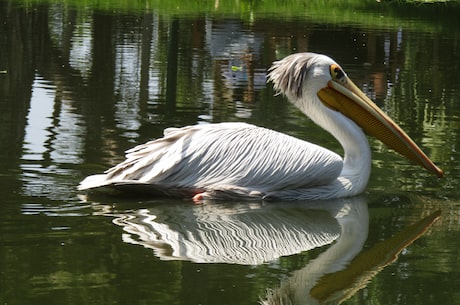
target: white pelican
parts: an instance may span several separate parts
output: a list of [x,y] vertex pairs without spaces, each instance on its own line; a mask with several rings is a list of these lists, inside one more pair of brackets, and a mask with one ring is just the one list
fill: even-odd
[[278,132],[244,123],[225,123],[196,125],[180,128],[169,128],[164,131],[164,137],[135,147],[127,151],[126,160],[108,170],[104,174],[89,176],[80,183],[79,189],[113,189],[140,194],[162,195],[193,198],[194,200],[228,198],[281,199],[285,200],[302,199],[326,199],[353,196],[363,192],[369,179],[371,168],[371,152],[365,133],[376,137],[391,148],[441,177],[443,173],[422,151],[403,130],[372,102],[348,77],[339,65],[328,56],[312,53],[298,53],[274,62],[267,77],[273,84],[276,91],[283,94],[296,106],[316,123],[334,136],[344,149],[344,158],[324,148]]

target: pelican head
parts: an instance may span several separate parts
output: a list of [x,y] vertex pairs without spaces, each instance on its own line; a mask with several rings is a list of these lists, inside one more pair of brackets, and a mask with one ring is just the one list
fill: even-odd
[[[350,145],[354,137],[359,137],[358,132],[348,123],[336,123],[336,121],[351,121],[367,134],[375,137],[394,150],[440,177],[444,175],[442,170],[436,166],[404,131],[388,116],[367,97],[350,79],[341,67],[333,60],[327,56],[313,53],[298,53],[286,57],[279,61],[274,62],[268,74],[268,80],[272,82],[276,91],[284,95],[296,106],[316,123],[334,135],[344,147],[346,154],[347,146],[351,149],[354,144]],[[345,129],[354,130],[343,136]]]

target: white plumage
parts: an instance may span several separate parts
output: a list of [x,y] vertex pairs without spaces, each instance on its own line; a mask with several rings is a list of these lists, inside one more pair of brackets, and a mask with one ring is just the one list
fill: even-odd
[[185,196],[205,192],[211,197],[230,197],[239,196],[260,198],[268,196],[277,197],[279,192],[290,189],[309,188],[330,183],[340,174],[343,162],[340,156],[321,147],[278,132],[244,123],[221,123],[190,126],[178,129],[166,129],[164,137],[138,146],[127,151],[126,160],[101,175],[90,176],[80,184],[80,189],[108,186],[128,189],[135,186],[137,190],[164,193],[174,196]]
[[397,150],[438,174],[442,174],[400,128],[378,109],[353,84],[337,64],[327,56],[311,53],[293,54],[274,63],[268,76],[274,87],[316,123],[332,134],[344,148],[344,159],[327,149],[278,132],[244,123],[228,123],[208,124],[166,129],[162,138],[138,146],[127,151],[126,160],[100,175],[89,176],[79,184],[79,189],[113,189],[141,194],[163,195],[181,197],[192,197],[196,200],[212,198],[301,199],[326,199],[357,195],[363,191],[369,178],[371,166],[371,155],[367,139],[360,126],[348,117],[349,110],[345,108],[345,115],[338,109],[342,100],[354,107],[358,105],[358,122],[362,122],[362,114],[377,119],[384,124],[385,132],[395,134],[395,141],[392,137],[389,145],[395,145]]

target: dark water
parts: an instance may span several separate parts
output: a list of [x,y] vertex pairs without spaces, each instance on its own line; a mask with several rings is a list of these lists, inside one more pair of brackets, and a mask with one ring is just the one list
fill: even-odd
[[[351,10],[352,18],[336,22],[317,12],[300,18],[286,12],[254,15],[200,13],[168,14],[156,9],[140,10],[105,9],[59,4],[37,4],[0,1],[0,173],[2,196],[0,207],[0,304],[256,304],[262,300],[274,305],[290,299],[294,304],[340,303],[353,304],[460,304],[460,265],[459,258],[460,238],[460,154],[457,150],[460,134],[460,80],[460,42],[457,15],[445,10],[431,12],[419,6],[400,7],[396,15],[386,16]],[[342,148],[331,138],[265,85],[265,74],[272,61],[302,50],[325,53],[336,59],[360,88],[401,125],[447,174],[441,181],[392,152],[376,140],[371,140],[374,158],[373,171],[366,193],[356,198],[324,202],[276,203],[223,202],[196,206],[188,200],[141,200],[103,197],[89,198],[75,189],[80,179],[122,161],[125,149],[159,136],[166,127],[211,122],[234,121],[250,122],[315,142],[339,152]]]

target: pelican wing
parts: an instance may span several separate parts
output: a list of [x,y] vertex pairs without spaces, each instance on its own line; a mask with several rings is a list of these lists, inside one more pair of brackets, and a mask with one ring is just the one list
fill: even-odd
[[343,161],[340,156],[324,148],[275,131],[243,123],[219,123],[166,129],[164,137],[144,144],[127,151],[126,160],[101,175],[90,176],[80,184],[80,190],[107,186],[132,187],[150,189],[170,195],[182,191],[188,191],[193,193],[206,192],[221,192],[233,196],[237,195],[259,197],[271,192],[281,191],[287,189],[308,188],[330,183],[338,177],[342,169]]

